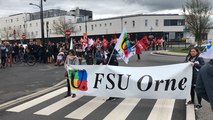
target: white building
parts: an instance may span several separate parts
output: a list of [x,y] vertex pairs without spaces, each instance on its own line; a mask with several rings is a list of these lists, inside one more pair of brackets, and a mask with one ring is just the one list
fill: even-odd
[[[14,15],[12,15],[8,17],[0,18],[0,36],[1,40],[20,40],[22,39],[22,35],[25,34],[26,36],[25,40],[26,39],[36,39],[41,38],[41,27],[40,14],[39,12],[37,13],[22,13]],[[70,22],[75,23],[75,16],[65,15],[67,14],[61,15],[55,15],[48,17],[47,15],[46,18],[44,13],[44,33],[45,37],[49,36],[47,37],[62,37],[62,35],[55,34],[53,30],[52,29],[52,25],[55,23],[60,21],[61,20],[66,22]],[[47,23],[50,23],[48,24],[49,28],[47,32]],[[50,9],[48,12],[51,11]],[[45,11],[44,12],[45,14]],[[48,31],[48,34],[47,33]]]
[[[99,37],[103,36],[107,38],[111,38],[115,34],[118,36],[124,28],[134,37],[136,36],[141,37],[145,35],[149,35],[149,38],[158,37],[158,38],[163,37],[169,40],[176,40],[174,41],[180,40],[183,36],[184,32],[183,31],[185,27],[185,21],[183,15],[173,14],[142,14],[123,16],[96,20],[92,20],[92,11],[82,10],[77,8],[76,10],[72,10],[69,12],[56,9],[52,9],[50,10],[44,11],[44,32],[45,38],[48,38],[50,40],[64,39],[64,35],[56,34],[52,26],[61,19],[67,22],[73,23],[74,28],[72,33],[70,36],[77,39],[82,36],[86,31],[89,37]],[[37,39],[41,38],[41,31],[40,12],[34,13],[23,13],[9,16],[9,17],[0,18],[0,40],[22,40],[22,34],[26,34],[26,39]],[[47,31],[47,23],[49,23],[48,26],[49,26]]]
[[183,37],[183,30],[185,27],[185,23],[184,18],[182,15],[172,14],[163,14],[159,15],[155,14],[150,15],[138,14],[137,15],[133,15],[117,17],[105,19],[95,20],[91,21],[87,21],[75,24],[79,31],[74,34],[70,35],[73,36],[82,36],[84,32],[87,32],[88,36],[103,35],[107,36],[108,35],[116,34],[120,34],[124,28],[126,29],[128,33],[134,34],[135,33],[140,34],[145,33],[154,35],[160,33],[167,36],[169,39],[174,40]]
[[28,22],[29,18],[29,14],[27,13],[23,14],[23,13],[20,14],[12,15],[8,17],[0,18],[0,27],[1,25],[0,29],[1,37],[0,35],[1,40],[9,40],[20,39],[21,35],[25,32],[25,25],[27,20]]

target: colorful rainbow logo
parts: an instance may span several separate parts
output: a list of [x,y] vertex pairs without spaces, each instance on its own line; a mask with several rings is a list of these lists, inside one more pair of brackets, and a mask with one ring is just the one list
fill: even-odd
[[125,57],[129,57],[128,56],[132,50],[131,47],[130,41],[128,40],[127,39],[127,33],[124,33],[124,35],[121,41],[120,47],[124,52]]
[[84,68],[83,70],[68,70],[68,74],[70,86],[71,90],[77,90],[86,91],[88,90],[87,81],[87,72]]

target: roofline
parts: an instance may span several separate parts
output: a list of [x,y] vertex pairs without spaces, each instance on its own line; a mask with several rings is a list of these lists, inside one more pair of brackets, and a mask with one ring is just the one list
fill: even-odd
[[[136,14],[132,15],[126,15],[122,16],[112,17],[100,19],[92,20],[86,22],[89,22],[100,21],[107,20],[118,19],[131,17],[144,16],[182,16],[184,15],[174,14]],[[85,21],[81,22],[77,22],[80,23],[84,23]]]

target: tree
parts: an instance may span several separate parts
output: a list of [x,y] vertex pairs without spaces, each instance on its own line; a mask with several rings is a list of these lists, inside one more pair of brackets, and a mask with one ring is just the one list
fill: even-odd
[[59,34],[64,36],[65,38],[66,34],[65,36],[65,31],[68,29],[70,29],[71,33],[75,33],[76,32],[74,28],[76,27],[70,22],[67,22],[63,19],[65,18],[59,18],[59,20],[58,21],[54,23],[52,27],[53,27],[53,32],[54,30],[55,34]]
[[9,40],[10,34],[9,28],[5,28],[1,30],[1,38],[3,38],[5,40]]
[[22,31],[20,28],[17,28],[13,30],[9,27],[6,27],[0,30],[1,36],[3,39],[4,40],[16,39],[22,37],[20,36]]
[[202,42],[202,36],[207,33],[209,32],[209,28],[212,26],[212,22],[210,21],[210,17],[212,8],[211,3],[207,0],[187,0],[183,8],[184,14],[186,25],[186,26],[194,36],[195,38],[195,40],[198,44],[198,46],[201,46]]

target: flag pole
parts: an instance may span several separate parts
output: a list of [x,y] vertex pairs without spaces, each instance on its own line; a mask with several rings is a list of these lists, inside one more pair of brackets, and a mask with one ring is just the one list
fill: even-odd
[[107,65],[108,65],[111,59],[115,49],[113,49],[113,51],[111,53],[109,60],[108,59]]

